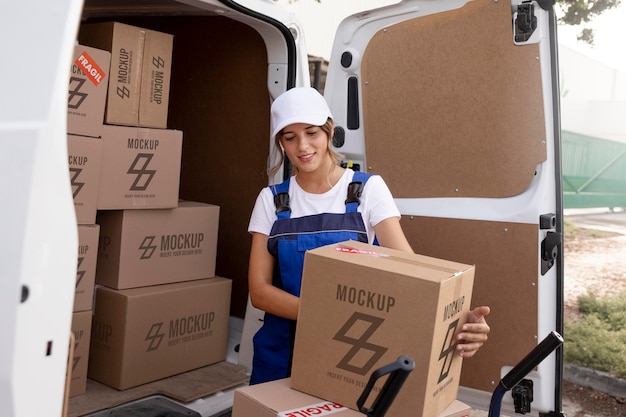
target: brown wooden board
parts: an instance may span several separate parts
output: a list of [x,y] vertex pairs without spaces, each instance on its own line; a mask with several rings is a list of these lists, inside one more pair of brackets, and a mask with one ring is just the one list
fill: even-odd
[[461,379],[461,385],[485,391],[492,392],[501,377],[502,366],[514,366],[537,345],[538,298],[537,285],[537,255],[538,225],[529,224],[410,216],[403,216],[401,222],[403,229],[416,253],[468,264],[477,265],[471,306],[488,305],[492,309],[487,321],[491,328],[489,339],[475,357],[464,361]]
[[469,1],[463,8],[411,20],[385,28],[374,35],[363,55],[361,79],[367,170],[383,176],[395,197],[501,197],[517,195],[525,190],[533,178],[537,164],[546,160],[544,113],[538,45],[517,46],[513,44],[512,17],[510,3],[490,0]]
[[224,361],[219,363],[129,389],[120,391],[92,380],[88,378],[86,394],[69,398],[68,417],[76,417],[115,407],[119,405],[154,395],[161,395],[185,403],[234,387],[247,382],[249,378],[245,373],[245,368]]

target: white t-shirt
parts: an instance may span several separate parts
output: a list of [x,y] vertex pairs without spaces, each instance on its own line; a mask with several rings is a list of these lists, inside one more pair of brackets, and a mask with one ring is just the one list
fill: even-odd
[[[293,176],[290,181],[289,190],[291,213],[291,219],[321,213],[345,213],[345,202],[347,195],[347,188],[353,177],[354,171],[347,168],[338,183],[330,190],[322,194],[314,194],[304,191],[298,184]],[[392,217],[400,217],[399,211],[387,186],[382,178],[376,174],[369,178],[363,190],[358,210],[362,215],[367,231],[369,243],[373,243],[374,237],[374,226],[383,220]],[[273,224],[277,218],[273,195],[270,187],[263,188],[258,196],[250,220],[248,231],[261,233],[269,236]]]

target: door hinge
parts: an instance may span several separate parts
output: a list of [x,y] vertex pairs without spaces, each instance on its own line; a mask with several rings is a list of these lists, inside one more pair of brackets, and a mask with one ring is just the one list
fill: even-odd
[[543,276],[554,264],[559,252],[559,248],[561,244],[562,238],[562,233],[556,232],[548,231],[544,239],[541,244],[541,272]]
[[531,36],[537,28],[537,19],[534,12],[534,5],[530,2],[523,2],[517,6],[517,12],[515,20],[515,42],[526,42]]
[[539,226],[541,230],[547,230],[545,237],[541,244],[541,272],[543,276],[553,266],[558,255],[562,240],[563,234],[552,230],[556,228],[557,218],[556,214],[552,213],[548,213],[540,215]]

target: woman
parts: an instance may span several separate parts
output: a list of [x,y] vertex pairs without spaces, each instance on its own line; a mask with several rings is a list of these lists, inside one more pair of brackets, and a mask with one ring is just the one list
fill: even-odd
[[[292,176],[284,183],[264,188],[256,199],[248,230],[253,235],[249,267],[249,289],[252,305],[266,312],[263,326],[254,337],[253,367],[250,385],[289,377],[299,300],[302,270],[305,251],[321,246],[351,239],[409,252],[413,252],[400,226],[400,214],[389,190],[380,176],[360,173],[339,166],[340,157],[331,147],[334,126],[332,115],[323,96],[312,87],[290,89],[275,100],[271,109],[272,136],[280,156],[277,164],[270,169],[270,176],[274,175],[283,164],[283,152],[292,166]],[[458,335],[458,355],[471,358],[487,339],[489,328],[483,317],[489,314],[489,306],[475,308],[470,314],[469,321]]]

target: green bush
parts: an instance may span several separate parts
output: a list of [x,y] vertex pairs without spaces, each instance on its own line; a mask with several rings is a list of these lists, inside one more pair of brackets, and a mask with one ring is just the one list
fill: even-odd
[[578,297],[579,307],[583,317],[577,321],[565,321],[564,336],[565,340],[564,349],[564,362],[572,363],[602,371],[607,372],[621,378],[626,378],[626,292],[616,296],[607,296],[599,298],[592,294]]

